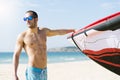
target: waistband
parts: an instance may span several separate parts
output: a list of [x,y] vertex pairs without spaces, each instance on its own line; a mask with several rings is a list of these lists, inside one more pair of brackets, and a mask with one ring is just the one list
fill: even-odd
[[30,66],[26,68],[28,69],[36,72],[40,72],[47,69],[48,68],[45,68],[43,69]]

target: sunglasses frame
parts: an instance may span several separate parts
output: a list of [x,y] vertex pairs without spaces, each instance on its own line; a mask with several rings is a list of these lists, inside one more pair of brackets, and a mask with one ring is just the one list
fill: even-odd
[[25,21],[34,19],[33,18],[33,16],[27,16],[29,17],[24,17],[23,20]]

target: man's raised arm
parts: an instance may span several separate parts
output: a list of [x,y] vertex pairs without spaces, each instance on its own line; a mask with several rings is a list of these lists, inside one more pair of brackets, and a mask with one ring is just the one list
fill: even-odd
[[75,32],[75,30],[73,29],[62,29],[52,30],[47,28],[43,28],[44,31],[45,29],[47,36],[53,36],[60,35],[64,35],[71,32]]

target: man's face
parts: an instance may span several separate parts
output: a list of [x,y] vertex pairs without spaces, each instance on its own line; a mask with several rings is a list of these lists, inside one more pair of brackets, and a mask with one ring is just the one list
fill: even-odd
[[26,23],[29,28],[33,28],[36,27],[37,22],[36,17],[35,19],[32,15],[32,12],[28,12],[30,13],[26,13],[24,19],[25,22],[26,20]]

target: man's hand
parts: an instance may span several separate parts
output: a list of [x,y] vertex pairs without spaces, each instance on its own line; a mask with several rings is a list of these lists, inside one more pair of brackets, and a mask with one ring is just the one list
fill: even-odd
[[18,76],[15,76],[14,80],[19,80]]

